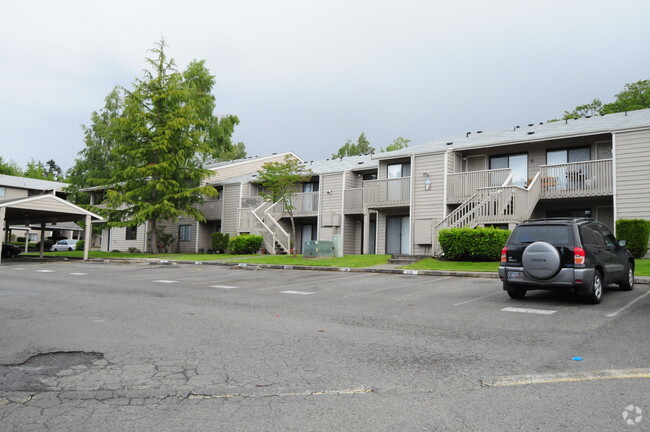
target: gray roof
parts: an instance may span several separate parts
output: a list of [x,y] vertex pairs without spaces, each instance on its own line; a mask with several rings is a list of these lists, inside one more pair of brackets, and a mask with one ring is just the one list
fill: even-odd
[[[368,169],[374,169],[378,167],[378,162],[372,159],[372,155],[363,155],[359,156],[352,156],[341,158],[313,161],[304,161],[303,164],[306,168],[310,169],[314,175],[325,174],[348,171],[360,171]],[[222,180],[215,184],[234,184],[253,181],[257,178],[257,173],[252,173]]]
[[478,131],[451,136],[399,150],[374,155],[374,159],[384,159],[408,156],[415,154],[433,153],[446,151],[450,147],[467,149],[492,146],[519,144],[557,139],[601,134],[650,127],[650,109],[626,112],[592,117],[539,123],[517,126],[505,130],[495,131]]
[[[255,156],[227,161],[222,161],[204,165],[204,169],[215,169],[221,167],[257,160],[273,157],[278,155],[276,152],[271,155],[259,156]],[[298,158],[293,152],[282,152],[284,153],[279,153],[279,155],[292,155]]]
[[36,190],[44,191],[47,190],[59,190],[69,186],[67,183],[58,182],[46,180],[37,179],[0,174],[0,186],[12,187],[16,188]]

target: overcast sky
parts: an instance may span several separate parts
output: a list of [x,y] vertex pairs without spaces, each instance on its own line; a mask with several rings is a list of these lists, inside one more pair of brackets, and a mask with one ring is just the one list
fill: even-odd
[[650,78],[650,4],[649,0],[589,1],[487,1],[333,0],[321,1],[277,0],[181,1],[151,0],[60,0],[3,3],[0,26],[0,155],[24,165],[31,158],[54,161],[67,170],[83,146],[81,124],[89,124],[91,111],[102,109],[104,98],[115,85],[129,86],[142,72],[149,49],[163,36],[170,47],[168,52],[183,70],[192,59],[203,59],[216,80],[217,114],[236,114],[241,120],[233,139],[244,142],[251,156],[292,150],[308,161],[327,158],[349,139],[355,139],[363,131],[376,149],[387,146],[396,136],[410,139],[415,144],[466,131],[502,129],[559,117],[564,111],[597,98],[609,103],[625,84]]

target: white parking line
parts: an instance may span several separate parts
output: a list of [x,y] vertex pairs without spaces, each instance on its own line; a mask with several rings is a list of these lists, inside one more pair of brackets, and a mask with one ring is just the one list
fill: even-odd
[[548,315],[558,312],[555,310],[533,309],[525,308],[521,308],[507,307],[500,310],[510,312],[537,314]]
[[606,317],[611,318],[616,316],[620,313],[628,309],[634,304],[650,294],[650,290],[642,295],[633,300],[623,307],[616,311],[612,313],[606,315]]
[[88,273],[68,273],[71,275],[79,276],[84,275],[88,275]]
[[208,287],[211,288],[228,289],[234,289],[238,288],[237,286],[221,285],[212,285]]
[[395,285],[377,289],[373,290],[350,294],[343,296],[345,298],[363,295],[368,294],[385,291],[398,288],[406,288],[411,286],[418,285],[435,282],[451,278],[449,277],[443,277],[436,279],[430,280],[432,279],[426,279],[419,282],[412,283],[405,285]]
[[305,295],[309,295],[314,294],[314,292],[310,292],[294,291],[289,290],[287,291],[281,291],[280,293],[286,294]]
[[492,296],[496,295],[500,295],[503,293],[499,292],[495,292],[487,295],[476,298],[475,298],[458,303],[453,305],[454,306],[458,306],[469,303],[475,301],[479,300]]
[[282,286],[275,286],[263,288],[260,288],[259,291],[263,291],[281,288],[310,284],[312,285],[317,284],[324,282],[336,281],[350,279],[354,278],[365,277],[375,275],[374,273],[366,273],[358,275],[345,277],[316,280],[317,281],[307,281],[298,283],[281,285]]
[[155,280],[152,282],[159,283],[165,283],[167,284],[176,283],[179,281],[171,280]]
[[36,272],[47,273],[51,273],[56,271],[53,270],[43,269],[41,270],[36,270]]

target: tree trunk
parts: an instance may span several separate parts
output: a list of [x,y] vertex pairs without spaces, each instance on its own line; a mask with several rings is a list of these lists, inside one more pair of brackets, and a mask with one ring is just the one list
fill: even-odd
[[[290,244],[289,246],[291,250],[293,257],[296,257],[297,253],[296,252],[295,241],[296,243],[296,233],[294,217],[291,211],[289,214],[292,227],[292,237],[290,240]],[[293,247],[292,245],[293,242]]]
[[159,253],[158,249],[157,226],[157,221],[153,220],[149,222],[150,232],[149,231],[150,244],[150,250],[152,254],[157,254]]

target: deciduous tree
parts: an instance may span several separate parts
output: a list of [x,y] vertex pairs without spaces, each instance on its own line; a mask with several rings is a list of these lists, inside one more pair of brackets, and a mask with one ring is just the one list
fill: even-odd
[[[264,199],[271,202],[281,202],[290,219],[292,228],[292,236],[291,241],[295,243],[296,235],[294,216],[293,194],[299,191],[301,184],[310,180],[312,175],[312,171],[308,169],[298,160],[286,155],[283,162],[268,162],[262,165],[262,169],[258,171],[257,181],[261,184],[264,189],[261,193]],[[295,248],[290,245],[294,256],[296,255]]]
[[345,144],[341,147],[339,149],[337,153],[332,154],[332,158],[337,158],[374,153],[375,149],[370,144],[364,133],[360,133],[362,134],[358,137],[356,144],[351,140],[347,140]]
[[411,140],[403,138],[404,137],[397,137],[390,145],[389,144],[385,150],[381,147],[380,152],[385,152],[398,150],[409,147],[408,146],[408,144]]

